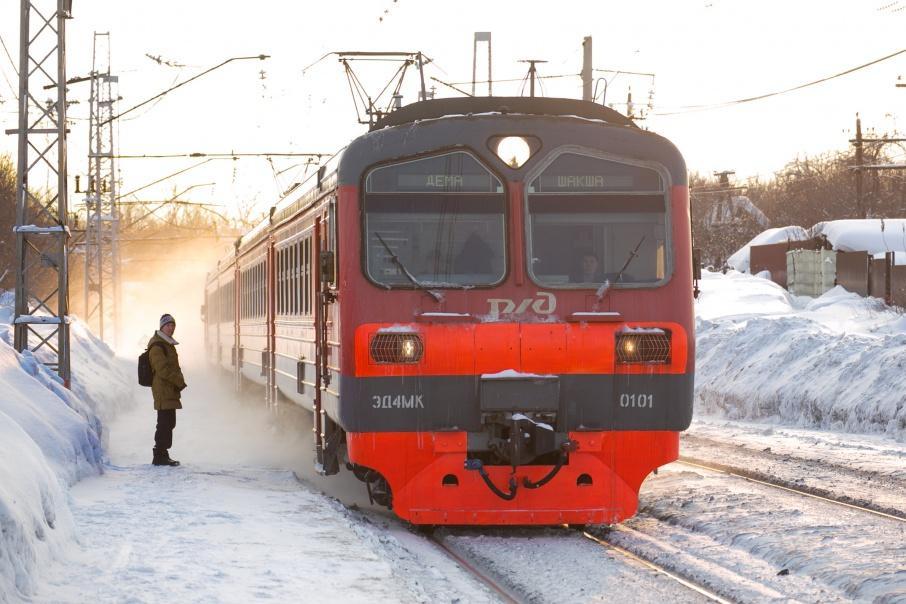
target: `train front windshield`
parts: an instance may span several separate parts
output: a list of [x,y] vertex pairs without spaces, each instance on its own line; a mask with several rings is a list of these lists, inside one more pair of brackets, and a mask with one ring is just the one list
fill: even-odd
[[653,169],[575,153],[562,153],[531,182],[527,192],[529,231],[528,242],[531,274],[537,283],[550,287],[596,287],[605,282],[624,286],[657,284],[666,278],[668,257],[666,198],[662,175]]
[[505,194],[501,182],[471,155],[461,151],[382,167],[371,171],[366,179],[364,203],[365,217],[365,261],[368,277],[382,285],[412,287],[414,278],[421,285],[433,287],[455,287],[493,285],[503,280],[506,271],[505,242]]

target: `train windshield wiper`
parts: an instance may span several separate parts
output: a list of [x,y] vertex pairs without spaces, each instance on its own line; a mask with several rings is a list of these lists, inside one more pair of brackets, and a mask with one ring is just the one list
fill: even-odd
[[397,256],[379,233],[375,232],[375,235],[381,243],[391,258],[391,259],[413,285],[431,295],[437,302],[441,302],[443,298],[441,294],[428,288],[428,287],[416,278],[406,267],[399,257]]
[[[643,235],[633,250],[629,254],[624,264],[614,279],[613,283],[617,283],[621,281],[623,275],[631,263],[638,255],[638,251],[647,236]],[[611,284],[610,280],[606,280],[598,289],[596,293],[598,304],[600,302],[610,289]]]

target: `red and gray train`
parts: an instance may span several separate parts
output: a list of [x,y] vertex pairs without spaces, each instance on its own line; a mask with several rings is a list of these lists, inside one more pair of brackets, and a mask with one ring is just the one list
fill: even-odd
[[636,513],[640,484],[651,471],[678,458],[679,433],[691,423],[694,373],[693,272],[687,175],[683,158],[673,144],[614,111],[592,103],[568,99],[491,97],[429,100],[411,104],[385,116],[273,207],[268,218],[241,238],[206,280],[206,343],[209,359],[234,375],[237,383],[260,383],[270,405],[297,405],[314,413],[314,461],[323,475],[348,470],[365,483],[370,497],[413,524],[500,525],[616,523]]

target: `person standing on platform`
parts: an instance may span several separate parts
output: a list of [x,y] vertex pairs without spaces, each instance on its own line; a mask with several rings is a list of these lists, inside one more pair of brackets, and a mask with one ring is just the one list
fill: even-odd
[[169,450],[172,445],[172,436],[176,423],[176,410],[182,408],[180,393],[187,387],[180,367],[176,347],[178,343],[173,337],[176,327],[175,319],[169,314],[163,314],[160,319],[160,328],[148,342],[149,357],[153,375],[152,391],[154,403],[154,408],[157,412],[157,421],[152,464],[156,466],[179,466],[180,462],[169,458]]

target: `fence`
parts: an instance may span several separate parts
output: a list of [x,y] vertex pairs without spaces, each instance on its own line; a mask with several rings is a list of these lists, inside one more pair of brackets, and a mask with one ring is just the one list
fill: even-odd
[[[836,265],[834,283],[862,296],[870,296],[883,299],[886,303],[906,308],[906,264],[897,265],[896,260],[903,252],[888,252],[884,258],[873,258],[865,251],[847,252],[837,251],[836,255]],[[795,285],[789,282],[796,281],[788,273],[788,253],[797,250],[815,250],[826,249],[825,241],[813,239],[802,241],[793,241],[750,247],[750,271],[753,275],[763,271],[769,271],[771,280],[784,288],[796,287],[801,289],[801,284]],[[794,293],[810,295],[820,295],[819,286],[811,291],[802,290]],[[798,262],[790,262],[790,267],[798,266]],[[798,258],[808,255],[792,254]],[[809,277],[818,278],[813,275],[803,275]],[[829,284],[821,286],[826,290]]]
[[874,297],[887,299],[889,279],[888,262],[887,258],[876,258],[871,260],[869,276],[869,294]]
[[867,252],[846,252],[838,251],[836,266],[836,284],[840,285],[849,291],[865,296],[869,296],[869,272],[872,259]]
[[765,270],[769,271],[771,280],[785,288],[787,287],[787,262],[786,255],[788,251],[799,249],[815,250],[824,248],[824,242],[816,239],[798,241],[789,241],[773,244],[754,246],[750,247],[750,274],[756,274]]

